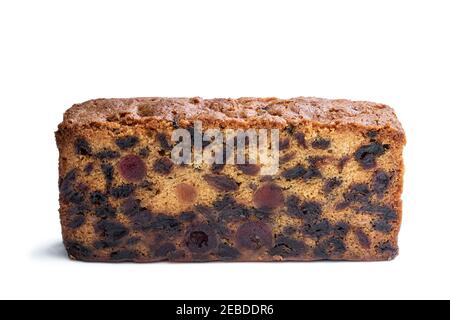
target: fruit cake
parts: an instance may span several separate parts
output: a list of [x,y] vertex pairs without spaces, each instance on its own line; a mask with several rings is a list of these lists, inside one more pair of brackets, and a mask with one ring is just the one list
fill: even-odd
[[[135,98],[131,99],[98,99],[75,105],[66,112],[56,134],[57,145],[60,153],[59,164],[60,217],[64,244],[71,259],[86,261],[113,262],[302,261],[329,260],[371,261],[392,260],[398,253],[397,239],[402,217],[403,148],[406,142],[404,131],[393,110],[386,105],[368,102],[311,98],[278,99],[273,98],[208,99],[196,98]],[[203,129],[236,130],[263,129],[277,130],[278,170],[270,174],[262,172],[263,163],[179,163],[173,159],[174,131],[183,129],[195,135],[195,125],[200,121]],[[201,147],[208,147],[208,140],[203,138]]]

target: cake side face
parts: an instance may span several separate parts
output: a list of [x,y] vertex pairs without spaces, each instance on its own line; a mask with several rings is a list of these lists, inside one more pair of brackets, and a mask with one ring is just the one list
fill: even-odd
[[[401,200],[403,171],[402,152],[406,140],[401,126],[390,107],[371,103],[299,98],[289,100],[265,99],[213,100],[149,98],[151,99],[95,100],[74,107],[68,111],[56,135],[60,156],[60,213],[64,242],[70,257],[77,260],[114,262],[199,261],[235,261],[390,260],[398,254],[397,238],[402,216]],[[275,174],[261,175],[262,169],[260,164],[218,165],[206,163],[187,165],[174,164],[171,154],[175,143],[171,138],[173,132],[182,127],[192,133],[194,121],[201,121],[205,128],[279,129],[279,168]]]

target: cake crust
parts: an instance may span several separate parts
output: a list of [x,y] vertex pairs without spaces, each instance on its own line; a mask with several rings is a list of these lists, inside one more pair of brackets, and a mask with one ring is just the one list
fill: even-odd
[[343,126],[350,125],[375,129],[390,128],[404,135],[403,129],[392,108],[384,104],[362,101],[354,101],[342,99],[336,100],[317,98],[307,98],[301,97],[289,99],[265,98],[213,99],[196,98],[142,98],[120,99],[97,99],[74,105],[65,113],[64,120],[60,127],[84,126],[93,124],[102,125],[128,125],[143,124],[155,129],[161,128],[167,122],[171,123],[180,122],[191,123],[195,121],[201,121],[206,125],[225,127],[246,127],[259,126],[284,127],[290,125],[297,125],[306,121],[328,126]]

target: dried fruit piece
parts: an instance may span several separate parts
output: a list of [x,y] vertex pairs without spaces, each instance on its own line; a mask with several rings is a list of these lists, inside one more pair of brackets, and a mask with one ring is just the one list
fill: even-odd
[[229,192],[230,191],[236,191],[239,187],[239,186],[235,180],[229,177],[224,175],[211,174],[207,174],[203,176],[206,182],[213,187],[219,191]]
[[230,246],[226,244],[220,244],[218,250],[218,256],[221,258],[225,260],[233,260],[239,258],[240,254],[240,253],[237,249]]
[[91,202],[92,204],[97,205],[101,205],[105,204],[108,200],[107,196],[102,193],[103,192],[97,191],[93,191],[90,196]]
[[368,236],[363,230],[359,229],[357,229],[356,231],[355,229],[355,234],[357,237],[359,243],[363,248],[368,249],[370,248],[371,244],[371,242]]
[[161,245],[154,251],[154,256],[158,258],[168,257],[170,255],[176,251],[176,246],[172,243],[165,243]]
[[113,181],[114,177],[114,167],[109,164],[102,164],[101,167],[103,174],[105,178],[106,183],[108,190],[111,185]]
[[365,203],[369,202],[371,195],[371,191],[368,185],[366,184],[355,184],[350,187],[350,188],[344,195],[345,202],[350,203]]
[[112,189],[111,190],[111,195],[115,198],[126,198],[130,196],[134,191],[134,186],[130,184],[125,184]]
[[311,146],[316,149],[326,150],[326,149],[330,148],[331,143],[330,140],[322,138],[317,138],[312,142]]
[[303,225],[301,229],[302,233],[307,236],[317,238],[321,238],[325,236],[329,235],[332,230],[332,228],[328,220],[324,219],[320,220],[317,220],[308,222]]
[[79,155],[86,156],[91,156],[92,154],[92,150],[90,145],[87,141],[86,139],[79,137],[75,140],[75,153]]
[[249,217],[249,212],[247,208],[236,202],[235,198],[233,196],[226,194],[222,199],[216,200],[213,204],[214,208],[217,212],[220,220],[228,221],[236,219],[243,219]]
[[236,240],[239,246],[248,249],[254,250],[258,250],[264,247],[268,248],[272,247],[273,238],[271,229],[268,225],[260,221],[254,222],[248,222],[242,225],[238,230],[236,234]]
[[110,241],[115,242],[127,236],[129,233],[128,229],[122,224],[118,222],[115,222],[106,220],[102,220],[95,225],[95,229],[97,233],[107,241]]
[[185,183],[179,183],[175,188],[175,193],[179,201],[187,204],[192,203],[196,200],[197,196],[197,189],[193,186],[189,184]]
[[391,178],[387,172],[383,171],[378,171],[374,174],[373,183],[373,189],[375,193],[379,196],[381,196],[385,193],[389,186]]
[[69,223],[68,226],[72,229],[76,229],[82,226],[85,222],[86,218],[82,215],[78,215],[74,217],[73,217]]
[[139,255],[137,252],[128,250],[124,250],[120,251],[116,251],[111,253],[110,256],[111,260],[118,262],[132,262],[136,260],[139,256]]
[[270,251],[271,256],[280,256],[284,258],[295,257],[300,256],[306,253],[307,247],[304,242],[282,236],[282,237],[277,238],[275,245]]
[[162,150],[166,151],[170,151],[172,148],[172,147],[167,138],[165,134],[161,133],[158,133],[156,136],[156,138],[159,143]]
[[115,159],[120,157],[120,153],[116,151],[108,149],[106,149],[99,152],[95,155],[98,159],[103,160],[110,160]]
[[300,132],[296,132],[294,135],[295,138],[298,144],[305,149],[307,149],[308,148],[306,142],[305,136],[304,133]]
[[281,188],[277,185],[273,183],[266,183],[257,190],[256,191],[253,196],[253,201],[256,207],[256,208],[266,210],[272,210],[282,206],[284,202],[284,196]]
[[118,167],[121,175],[125,180],[132,182],[139,182],[143,180],[147,173],[147,170],[145,164],[139,156],[133,155],[129,155],[122,158],[119,163]]
[[125,136],[127,137],[122,137],[117,139],[116,142],[117,146],[121,149],[124,150],[132,148],[138,144],[139,142],[139,138],[135,136]]
[[327,179],[325,182],[323,190],[327,194],[331,192],[335,189],[342,185],[342,181],[340,178],[334,177],[335,178]]
[[215,232],[209,225],[205,224],[193,225],[186,234],[185,241],[186,245],[191,252],[196,253],[206,253],[216,248],[217,244],[217,238]]
[[65,241],[65,246],[70,257],[75,259],[82,260],[90,258],[92,256],[92,252],[90,249],[83,245],[77,242],[71,241],[67,241],[66,243]]
[[354,157],[364,169],[373,169],[376,165],[376,160],[379,156],[383,155],[388,147],[377,142],[370,143],[372,144],[362,146],[355,152]]
[[110,218],[114,218],[116,215],[116,210],[112,207],[108,205],[103,205],[103,206],[96,208],[95,211],[96,216],[103,219]]
[[243,164],[241,165],[237,165],[237,168],[243,173],[247,175],[254,176],[258,175],[260,171],[261,167],[255,164]]
[[158,173],[163,175],[167,175],[170,174],[174,166],[174,163],[168,158],[164,157],[156,160],[153,165],[153,170]]

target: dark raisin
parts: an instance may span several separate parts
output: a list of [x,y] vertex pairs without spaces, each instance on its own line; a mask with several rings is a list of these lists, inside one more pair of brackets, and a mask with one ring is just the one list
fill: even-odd
[[302,227],[301,229],[302,233],[308,236],[317,238],[321,238],[327,235],[329,235],[332,230],[332,228],[328,220],[324,219],[305,223]]
[[285,170],[282,174],[283,177],[288,180],[298,179],[303,177],[306,173],[307,171],[303,166],[299,165],[289,169]]
[[134,186],[130,184],[125,184],[111,189],[111,195],[115,198],[126,198],[130,196],[134,191]]
[[376,194],[380,196],[381,196],[385,193],[389,186],[391,178],[387,172],[383,171],[377,171],[374,176],[373,181],[373,188]]
[[139,142],[139,138],[135,136],[125,136],[127,137],[122,137],[117,139],[116,142],[117,146],[121,149],[123,150],[132,148],[138,144]]
[[127,216],[132,216],[137,215],[140,211],[141,207],[140,206],[140,201],[135,199],[131,197],[125,200],[124,201],[121,208],[123,213]]
[[236,249],[226,244],[220,244],[218,250],[218,256],[223,259],[226,260],[233,260],[239,258],[240,254],[240,252]]
[[161,245],[154,251],[154,256],[158,258],[168,257],[168,256],[176,251],[176,246],[172,243],[165,243]]
[[84,172],[86,175],[90,175],[92,172],[94,168],[94,163],[90,162],[92,163],[88,163],[84,168]]
[[174,166],[174,163],[168,158],[164,157],[156,160],[153,165],[153,170],[158,173],[163,175],[167,175],[170,174]]
[[110,160],[115,159],[120,157],[120,156],[119,152],[107,149],[108,150],[105,150],[101,151],[96,154],[96,157],[101,160]]
[[101,206],[95,209],[95,213],[97,217],[104,219],[108,218],[112,218],[116,216],[116,210],[112,207],[108,205],[103,205],[105,206]]
[[165,215],[159,215],[155,216],[153,220],[150,224],[149,228],[155,230],[160,230],[166,232],[170,234],[179,232],[181,230],[181,226],[180,222],[176,219]]
[[139,209],[139,210],[131,215],[132,220],[134,229],[142,231],[146,231],[153,228],[153,215],[148,211],[144,209],[144,210]]
[[102,193],[103,192],[97,191],[93,191],[90,196],[91,202],[92,204],[97,205],[101,205],[105,204],[108,200],[107,196]]
[[273,183],[267,183],[262,186],[254,193],[253,197],[253,201],[257,209],[271,210],[282,206],[284,202],[284,196],[281,188],[277,185]]
[[150,154],[150,152],[149,148],[145,147],[147,148],[143,148],[139,150],[139,156],[143,158],[147,158]]
[[373,226],[375,230],[386,234],[392,231],[392,226],[386,221],[381,219],[374,222]]
[[326,149],[330,148],[331,143],[330,140],[325,139],[321,138],[316,138],[312,143],[312,147],[316,149],[326,150]]
[[69,223],[69,225],[68,223],[69,228],[76,229],[80,227],[84,224],[86,219],[85,218],[83,215],[78,215],[74,217],[73,217]]
[[83,203],[84,199],[84,195],[82,193],[72,189],[70,189],[65,195],[65,199],[71,203],[75,204],[79,204]]
[[351,158],[352,157],[346,156],[343,157],[339,160],[338,165],[339,172],[342,172],[344,169],[346,165]]
[[288,226],[283,229],[283,234],[290,236],[295,234],[296,232],[296,228],[292,226]]
[[225,164],[217,164],[215,163],[211,165],[211,170],[214,174],[218,174],[222,172],[225,167]]
[[290,145],[290,140],[287,138],[280,138],[279,143],[279,151],[283,151],[284,150],[289,149]]
[[295,257],[300,256],[306,253],[307,247],[304,242],[292,239],[282,236],[276,240],[275,246],[269,251],[272,256],[280,256],[284,258]]
[[101,167],[102,171],[106,181],[107,187],[109,188],[113,180],[114,176],[114,168],[109,164],[102,164]]
[[70,208],[68,213],[71,215],[85,215],[90,209],[88,205],[84,203],[82,203],[77,205],[76,205]]
[[194,212],[190,211],[189,212],[185,212],[181,213],[179,219],[183,222],[191,222],[195,220],[196,216],[196,214]]
[[210,251],[216,248],[217,244],[217,238],[215,233],[213,229],[209,225],[205,224],[198,225],[192,226],[186,234],[186,238],[185,241],[186,245],[191,252],[196,253],[205,253]]
[[362,213],[375,214],[380,215],[384,220],[388,221],[392,221],[396,220],[398,216],[396,212],[390,206],[371,204],[366,204],[358,209],[358,212]]
[[308,168],[302,178],[305,180],[309,180],[311,179],[318,178],[322,177],[322,175],[319,169],[313,166],[312,166]]
[[318,168],[312,166],[306,169],[306,168],[300,165],[299,165],[289,169],[285,170],[281,175],[286,179],[288,180],[299,179],[307,180],[321,177],[321,174]]
[[325,182],[323,190],[327,194],[331,192],[335,189],[342,185],[343,182],[342,181],[340,178],[334,177],[335,178],[327,179]]
[[122,158],[119,163],[118,167],[121,175],[125,180],[132,182],[138,182],[142,181],[145,177],[147,173],[146,165],[141,158],[135,155],[129,155]]
[[376,165],[376,161],[377,157],[383,155],[388,147],[376,142],[370,143],[372,144],[362,146],[355,152],[354,157],[364,169],[373,169]]
[[314,253],[317,258],[322,259],[328,259],[333,256],[339,256],[343,254],[347,249],[344,242],[340,239],[336,238],[331,238],[321,243],[314,249]]
[[258,250],[264,247],[271,248],[273,240],[272,232],[269,226],[262,222],[259,221],[255,222],[248,222],[242,225],[238,230],[236,235],[236,239],[239,246],[248,249],[254,250]]
[[300,132],[296,132],[294,135],[295,138],[298,144],[305,149],[307,149],[307,146],[305,136],[304,134]]
[[127,236],[129,233],[128,229],[122,224],[118,222],[115,222],[106,220],[102,220],[96,224],[95,229],[98,234],[106,240],[115,242]]
[[77,175],[77,173],[76,169],[74,169],[70,171],[61,179],[60,180],[59,188],[61,192],[63,192],[68,189],[71,188],[72,185],[76,179]]
[[378,135],[378,131],[374,130],[371,130],[367,132],[367,137],[369,137],[371,139],[375,139]]
[[248,217],[249,212],[245,207],[237,203],[233,197],[229,195],[225,195],[223,198],[218,200],[213,203],[214,208],[218,213],[221,220],[225,220],[227,221],[235,219],[239,219]]
[[333,228],[333,231],[336,236],[340,238],[344,238],[348,233],[350,230],[350,226],[348,223],[341,221],[335,224]]
[[229,192],[230,191],[236,191],[239,187],[235,180],[227,176],[223,175],[207,174],[208,175],[204,175],[204,178],[207,183],[219,191]]
[[167,138],[165,134],[161,133],[158,133],[156,136],[156,138],[159,143],[162,150],[166,151],[170,151],[172,147]]
[[258,175],[260,171],[261,167],[255,164],[243,164],[241,165],[237,165],[238,170],[247,175],[254,176]]
[[294,203],[294,199],[291,199],[290,203],[288,203],[288,212],[293,215],[303,218],[307,220],[313,220],[319,218],[322,213],[322,208],[320,204],[316,202],[310,201],[305,202],[296,208],[294,207],[295,201]]
[[138,237],[132,237],[130,238],[126,241],[127,245],[131,245],[132,246],[137,244],[142,240]]
[[356,184],[351,186],[349,190],[344,194],[344,198],[347,203],[365,203],[369,202],[371,196],[371,192],[369,186],[366,184]]
[[377,250],[382,254],[389,253],[389,254],[394,256],[398,253],[398,249],[391,244],[392,243],[388,241],[388,242],[381,243],[377,245]]
[[282,165],[287,163],[293,159],[295,158],[296,154],[293,152],[289,152],[291,153],[288,153],[280,157],[279,161],[280,165]]
[[65,246],[69,256],[75,259],[79,259],[81,260],[89,258],[93,255],[90,249],[76,242],[70,241],[67,242],[65,242]]
[[134,261],[138,258],[139,254],[137,252],[133,251],[125,250],[121,250],[123,251],[116,251],[111,253],[110,256],[111,260],[119,262],[132,262]]
[[286,203],[287,211],[290,215],[295,216],[301,216],[300,207],[299,209],[300,203],[300,201],[298,197],[292,195],[287,198]]
[[92,154],[92,150],[90,145],[85,138],[77,138],[75,141],[75,150],[76,154],[84,156],[91,156]]
[[355,230],[355,232],[356,235],[359,243],[363,248],[368,249],[370,248],[371,244],[371,242],[369,238],[366,233],[362,230],[360,229]]

